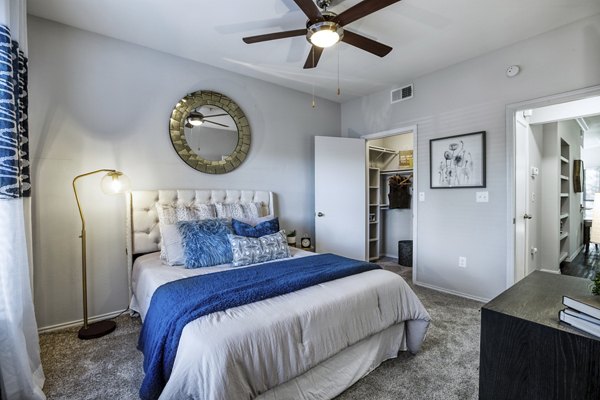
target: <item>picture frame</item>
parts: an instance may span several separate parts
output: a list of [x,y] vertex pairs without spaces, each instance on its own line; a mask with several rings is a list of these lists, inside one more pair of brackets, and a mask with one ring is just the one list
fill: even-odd
[[439,138],[430,140],[430,189],[467,188],[486,188],[486,131],[470,133]]

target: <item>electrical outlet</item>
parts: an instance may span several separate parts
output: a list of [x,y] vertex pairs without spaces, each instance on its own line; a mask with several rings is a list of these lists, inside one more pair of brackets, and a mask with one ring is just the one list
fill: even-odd
[[460,256],[458,262],[458,266],[461,268],[466,268],[467,266],[467,261],[466,257],[462,256]]
[[420,202],[424,202],[425,200],[425,193],[423,192],[419,192],[419,200]]
[[486,204],[489,200],[488,192],[486,191],[482,191],[484,192],[476,192],[476,202],[486,202]]

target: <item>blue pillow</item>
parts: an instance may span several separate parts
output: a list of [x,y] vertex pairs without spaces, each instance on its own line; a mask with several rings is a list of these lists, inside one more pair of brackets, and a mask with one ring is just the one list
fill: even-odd
[[232,225],[233,231],[235,235],[248,237],[257,238],[267,235],[273,234],[279,232],[279,225],[278,218],[274,216],[274,218],[260,223],[255,226],[246,223],[232,218]]
[[233,256],[231,246],[227,235],[233,233],[230,224],[226,219],[206,219],[204,220],[183,221],[177,222],[177,227],[181,235],[185,262],[185,268],[191,268],[206,267],[228,263],[232,262]]

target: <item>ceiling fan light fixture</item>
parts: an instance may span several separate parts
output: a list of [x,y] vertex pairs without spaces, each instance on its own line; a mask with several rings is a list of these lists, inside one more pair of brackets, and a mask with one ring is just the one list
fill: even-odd
[[330,47],[339,42],[343,37],[343,28],[338,24],[331,21],[323,21],[312,24],[308,27],[307,40],[313,45],[322,48]]
[[202,125],[204,121],[204,117],[202,114],[195,112],[192,113],[191,112],[187,119],[187,123],[188,123],[193,126],[197,126]]

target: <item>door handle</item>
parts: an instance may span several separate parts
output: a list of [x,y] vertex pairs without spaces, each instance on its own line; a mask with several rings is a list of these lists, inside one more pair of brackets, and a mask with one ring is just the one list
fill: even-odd
[[317,217],[322,217],[325,215],[321,212],[318,212],[317,215]]
[[533,217],[533,216],[528,214],[524,214],[523,217],[525,219],[532,219]]

